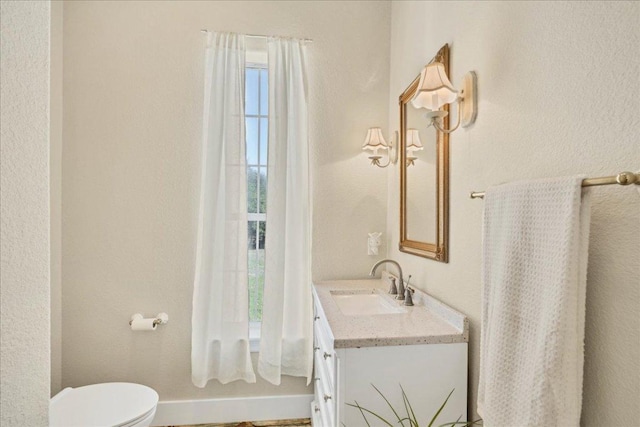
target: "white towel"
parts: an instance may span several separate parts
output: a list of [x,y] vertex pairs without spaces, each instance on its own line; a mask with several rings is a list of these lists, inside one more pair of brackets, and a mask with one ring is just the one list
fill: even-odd
[[483,249],[483,288],[480,374],[478,396],[478,411],[484,420],[484,425],[492,427],[513,427],[518,426],[570,427],[579,425],[582,397],[583,352],[587,261],[590,208],[588,193],[581,188],[582,176],[511,183],[488,189],[485,197]]

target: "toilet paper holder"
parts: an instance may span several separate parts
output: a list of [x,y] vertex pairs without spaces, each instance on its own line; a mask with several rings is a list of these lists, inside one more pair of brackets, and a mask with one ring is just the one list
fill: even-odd
[[[154,320],[153,321],[153,325],[155,326],[168,323],[169,318],[167,313],[161,312],[156,315]],[[129,325],[131,326],[134,320],[139,320],[144,319],[144,316],[140,313],[136,313],[131,316],[131,320],[129,321]]]

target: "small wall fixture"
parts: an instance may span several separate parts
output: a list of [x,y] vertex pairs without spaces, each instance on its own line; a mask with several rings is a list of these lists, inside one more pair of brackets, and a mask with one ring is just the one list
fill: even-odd
[[[477,117],[476,75],[474,71],[469,72],[463,77],[462,88],[459,92],[454,88],[447,76],[443,63],[435,62],[429,64],[422,70],[416,94],[410,103],[416,108],[424,108],[430,110],[426,116],[438,131],[446,133],[450,133],[456,130],[461,123],[464,128],[471,125]],[[443,105],[451,103],[458,102],[458,119],[456,125],[448,130],[443,128],[443,119],[449,113],[440,109]]]
[[407,166],[414,165],[415,161],[418,157],[415,155],[415,151],[419,151],[424,149],[424,148],[420,140],[419,131],[418,129],[411,128],[407,130],[406,139],[406,143],[407,157],[406,155],[407,162]]
[[[397,161],[397,151],[394,146],[395,144],[393,140],[392,140],[387,144],[382,134],[381,128],[377,127],[373,127],[368,129],[367,135],[362,146],[362,150],[372,150],[372,155],[368,157],[371,161],[371,164],[383,168],[387,167],[391,163],[395,164]],[[388,161],[383,166],[380,162],[382,156],[378,154],[378,150],[388,150]],[[396,140],[397,138],[397,131],[396,133]]]

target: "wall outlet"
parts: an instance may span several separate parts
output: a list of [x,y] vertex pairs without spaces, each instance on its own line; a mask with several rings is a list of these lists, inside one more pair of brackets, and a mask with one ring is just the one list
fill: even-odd
[[381,239],[382,233],[380,232],[375,232],[371,233],[368,233],[368,255],[378,255],[379,249],[380,244],[381,246]]

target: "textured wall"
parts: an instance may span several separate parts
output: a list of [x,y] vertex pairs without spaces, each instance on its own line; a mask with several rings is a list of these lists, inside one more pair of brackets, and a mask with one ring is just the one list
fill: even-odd
[[[479,353],[481,226],[483,201],[468,199],[468,192],[511,180],[578,174],[601,176],[640,168],[640,79],[639,38],[640,4],[635,2],[393,2],[390,85],[390,120],[397,121],[397,97],[444,42],[451,45],[452,82],[458,86],[465,71],[478,71],[479,112],[475,126],[457,131],[451,136],[451,162],[450,263],[442,264],[398,252],[398,169],[389,172],[388,230],[394,237],[389,243],[389,255],[399,260],[418,286],[468,315],[471,321],[470,365],[470,411],[475,416]],[[640,198],[635,188],[602,187],[592,189],[593,201],[587,293],[585,374],[582,424],[587,426],[624,425],[636,417],[640,393],[640,257],[640,221]]]
[[51,376],[51,392],[52,396],[61,390],[62,353],[62,312],[61,257],[61,234],[62,170],[62,141],[63,123],[62,86],[63,72],[62,68],[63,18],[63,2],[54,0],[51,4],[51,34],[50,59],[51,63],[50,82],[50,196],[51,252]]
[[3,427],[48,426],[48,415],[50,368],[49,351],[50,347],[49,246],[49,45],[50,10],[49,2],[24,2],[2,1],[0,5],[1,26],[0,87],[0,159],[0,215],[1,221],[0,260],[0,423]]
[[[386,171],[371,167],[360,147],[369,126],[387,126],[390,10],[389,2],[164,2],[91,2],[75,1],[64,4],[64,117],[63,184],[63,386],[76,386],[93,382],[127,380],[148,384],[160,392],[161,399],[300,393],[310,392],[301,379],[287,379],[281,387],[239,382],[222,386],[213,381],[203,391],[190,384],[191,303],[199,178],[203,88],[203,36],[200,29],[308,37],[315,40],[309,47],[310,101],[314,215],[313,278],[363,277],[375,259],[366,255],[368,232],[385,230]],[[149,315],[166,310],[171,322],[152,334],[131,333],[127,323],[131,314],[139,311]]]

